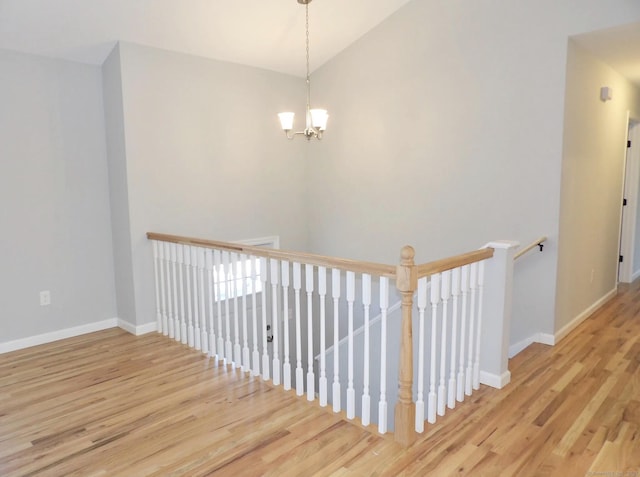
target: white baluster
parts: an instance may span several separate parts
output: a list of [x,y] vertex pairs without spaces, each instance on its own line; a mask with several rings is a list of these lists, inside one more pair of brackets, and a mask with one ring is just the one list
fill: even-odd
[[448,385],[448,407],[451,409],[455,408],[456,402],[456,387],[457,355],[458,325],[459,314],[458,305],[460,290],[460,269],[459,267],[452,270],[452,294],[453,298],[452,305],[452,327],[451,350],[450,375]]
[[225,278],[225,274],[223,266],[221,251],[216,249],[214,252],[214,281],[216,296],[216,305],[218,333],[216,346],[217,356],[219,360],[224,360],[224,346],[222,312],[221,305],[222,307],[222,294]]
[[200,339],[199,337],[201,351],[206,354],[208,353],[208,337],[206,324],[207,320],[205,292],[205,249],[201,248],[198,248],[199,289],[200,305]]
[[167,315],[167,326],[164,331],[167,333],[170,338],[174,338],[174,331],[173,302],[172,297],[173,285],[171,273],[171,243],[165,241],[165,253],[166,273]]
[[225,323],[225,328],[224,357],[226,365],[232,365],[233,361],[231,335],[230,303],[232,281],[231,266],[229,252],[225,251],[222,251],[222,258],[224,274],[223,286],[224,290]]
[[431,287],[430,300],[432,308],[431,318],[432,322],[431,342],[430,375],[430,389],[428,397],[428,423],[435,423],[436,419],[436,405],[437,401],[436,390],[436,379],[437,347],[437,312],[440,299],[440,274],[435,274],[431,276]]
[[271,271],[272,299],[272,321],[273,343],[273,385],[280,385],[280,369],[279,346],[279,329],[278,324],[279,320],[278,307],[278,296],[279,274],[279,263],[277,259],[270,259]]
[[313,368],[313,342],[312,295],[314,290],[313,269],[313,265],[305,264],[305,270],[306,274],[305,287],[307,295],[307,348],[308,352],[307,375],[307,400],[312,402],[315,398],[315,380]]
[[233,276],[232,286],[234,314],[234,335],[233,358],[233,368],[241,367],[242,355],[240,341],[240,329],[239,324],[240,316],[238,304],[238,282],[241,278],[241,273],[242,267],[237,253],[231,253],[232,270]]
[[326,267],[318,267],[318,289],[320,304],[320,371],[319,384],[319,402],[321,407],[327,407],[327,387],[326,364],[326,301]]
[[367,426],[370,424],[370,400],[369,385],[370,377],[369,373],[370,357],[370,331],[369,327],[370,321],[371,289],[371,275],[367,274],[362,274],[362,297],[364,312],[364,358],[363,381],[363,389],[361,415],[361,419],[362,425]]
[[[251,283],[251,263],[254,259],[245,255],[241,255],[241,265],[242,274],[241,272],[242,284],[242,311],[243,309],[242,318],[243,341],[242,354],[242,370],[245,372],[250,372],[251,368],[250,361],[250,352],[248,342],[248,328],[247,305],[247,294],[249,291],[248,282]],[[255,294],[254,289],[251,294]]]
[[301,279],[301,265],[295,261],[293,264],[293,282],[295,297],[295,308],[296,330],[296,393],[299,397],[304,394],[304,390],[303,373],[301,357],[302,353],[301,346],[301,318],[300,301]]
[[288,293],[289,283],[289,261],[281,261],[281,277],[283,292],[283,306],[284,310],[283,312],[284,334],[284,352],[283,375],[283,385],[285,390],[291,390],[291,371],[289,343],[289,297]]
[[479,389],[480,383],[479,375],[480,373],[479,369],[480,365],[480,353],[481,331],[482,325],[483,303],[484,273],[485,261],[478,262],[478,312],[476,338],[476,355],[474,364],[473,381],[473,388],[477,390]]
[[200,341],[201,337],[200,330],[199,287],[198,277],[199,273],[198,247],[191,247],[191,261],[193,280],[193,306],[194,312],[193,347],[197,350],[201,350],[201,343]]
[[[172,290],[173,294],[173,331],[170,326],[170,337],[174,338],[176,341],[180,341],[180,324],[179,311],[178,294],[177,271],[177,251],[178,245],[172,242],[171,247],[172,282],[173,288]],[[171,334],[172,330],[174,334]]]
[[164,242],[160,243],[158,248],[160,279],[161,302],[162,312],[162,318],[159,324],[158,331],[166,336],[167,333],[167,321],[166,300],[165,279],[164,272],[165,274],[164,259]]
[[[251,269],[250,275],[253,281],[252,306],[252,316],[253,338],[253,347],[252,358],[253,368],[252,373],[255,377],[260,375],[260,357],[258,343],[258,331],[257,308],[257,301],[256,297],[259,289],[260,280],[259,279],[259,273],[260,259],[253,258],[250,263]],[[264,294],[263,290],[260,295]]]
[[469,279],[469,265],[464,265],[461,269],[461,286],[460,284],[462,299],[460,318],[461,323],[460,340],[460,351],[459,368],[457,382],[457,395],[456,397],[458,402],[463,402],[465,398],[465,371],[466,333],[468,317],[468,301]]
[[418,374],[416,407],[415,426],[415,430],[420,433],[424,432],[424,416],[425,412],[424,405],[424,360],[425,354],[424,347],[425,335],[424,326],[425,312],[427,305],[427,277],[422,277],[418,281],[417,304],[419,312],[418,347]]
[[387,277],[380,277],[380,297],[381,319],[380,361],[380,399],[378,409],[378,429],[379,433],[383,434],[387,432],[388,421],[387,414],[386,385],[386,373],[387,327],[387,317],[389,298],[389,282]]
[[191,270],[191,246],[184,245],[184,251],[186,283],[186,296],[188,315],[187,338],[187,343],[189,347],[193,347],[194,343],[193,311],[192,293],[191,286],[191,279],[192,275]]
[[450,295],[450,278],[451,274],[449,270],[448,270],[441,273],[441,296],[443,305],[442,310],[441,348],[440,359],[440,383],[438,389],[438,415],[442,416],[445,414],[446,402],[446,388],[445,384],[446,376],[447,348],[448,314],[448,303]]
[[213,251],[210,249],[206,249],[205,258],[207,273],[208,297],[208,304],[209,334],[208,338],[209,350],[209,356],[213,358],[216,354],[216,338],[214,324],[214,276],[213,255]]
[[353,324],[354,316],[355,286],[355,273],[348,270],[346,274],[348,314],[348,372],[347,395],[347,418],[352,420],[355,416],[355,404],[354,375],[354,347],[353,340],[354,322]]
[[153,248],[154,266],[155,291],[156,307],[156,322],[157,332],[160,333],[162,332],[162,317],[160,292],[159,261],[159,242],[153,239],[152,244]]
[[333,316],[334,314],[334,341],[333,345],[334,355],[334,378],[332,387],[333,407],[333,411],[337,413],[341,411],[341,390],[339,376],[339,301],[341,292],[340,287],[340,270],[336,269],[332,269],[332,297],[334,306]]
[[[186,264],[185,259],[185,245],[179,244],[177,251],[178,253],[179,271],[180,310],[180,338],[182,344],[187,344],[187,317],[185,313],[184,279],[184,272]],[[188,275],[188,268],[187,270],[187,277]]]
[[473,352],[475,337],[475,324],[476,308],[477,286],[477,263],[472,263],[470,266],[470,289],[471,293],[470,306],[470,320],[469,329],[468,352],[468,361],[466,373],[465,390],[466,395],[470,396],[472,392],[473,364],[473,359],[474,355]]
[[262,375],[263,379],[266,381],[270,379],[270,367],[268,351],[267,330],[267,315],[266,294],[267,286],[266,288],[267,278],[267,259],[264,257],[260,257],[260,275],[262,294],[261,292],[262,316],[262,325],[263,347],[262,366],[263,364]]

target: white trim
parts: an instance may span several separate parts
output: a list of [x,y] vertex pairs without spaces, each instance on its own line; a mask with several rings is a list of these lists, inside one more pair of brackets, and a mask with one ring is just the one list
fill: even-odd
[[118,318],[114,318],[92,323],[41,334],[7,342],[0,343],[0,354],[35,346],[81,335],[116,327],[118,326]]
[[556,332],[554,338],[554,343],[558,343],[586,319],[607,302],[616,296],[617,292],[617,288],[616,287],[588,308],[585,310],[569,323]]
[[138,336],[157,331],[157,324],[155,321],[151,322],[141,325],[134,325],[122,319],[118,319],[117,326],[133,335]]
[[239,240],[233,241],[236,243],[253,246],[260,246],[268,248],[279,249],[280,247],[280,243],[279,236],[275,235],[273,236],[269,236],[251,239]]
[[512,358],[528,347],[530,345],[534,343],[538,343],[551,346],[555,345],[555,336],[550,334],[544,333],[537,333],[517,343],[510,345],[508,357]]
[[640,277],[640,269],[639,269],[633,273],[632,278],[632,282],[636,280],[636,279]]
[[480,383],[497,389],[501,389],[505,386],[510,383],[511,377],[511,373],[507,370],[501,375],[497,375],[483,371],[480,371],[479,377]]
[[554,335],[546,333],[538,333],[537,338],[535,342],[542,344],[553,346],[557,343],[556,338]]
[[516,343],[509,346],[508,355],[509,359],[512,358],[528,347],[530,345],[535,342],[535,336],[531,336],[521,341]]

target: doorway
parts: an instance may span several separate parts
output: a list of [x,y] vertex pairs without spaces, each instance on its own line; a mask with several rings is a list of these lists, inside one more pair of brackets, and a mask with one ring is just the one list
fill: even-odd
[[639,200],[640,166],[640,121],[629,118],[628,125],[627,143],[624,176],[624,187],[621,211],[620,254],[618,272],[618,282],[629,283],[640,275],[640,233],[637,229],[640,224],[639,216],[640,210]]

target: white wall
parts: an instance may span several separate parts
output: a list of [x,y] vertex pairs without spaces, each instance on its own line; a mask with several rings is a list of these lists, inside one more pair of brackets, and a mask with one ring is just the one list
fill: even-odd
[[517,263],[512,344],[537,332],[555,333],[555,296],[560,199],[560,180],[567,39],[570,35],[640,18],[640,5],[630,1],[601,2],[594,0],[577,3],[542,1],[513,2],[484,0],[476,3],[413,1],[317,71],[313,77],[315,103],[326,107],[332,116],[325,140],[310,152],[310,248],[316,252],[387,262],[397,262],[401,246],[408,242],[416,248],[419,263],[476,248],[491,240],[510,239],[526,244],[543,234],[549,237],[544,253]]
[[[307,142],[287,142],[279,126],[276,113],[291,108],[291,98],[304,99],[304,82],[300,79],[264,70],[174,53],[121,42],[119,49],[123,105],[122,120],[115,121],[117,128],[122,122],[124,135],[127,200],[119,201],[117,216],[129,222],[129,241],[116,242],[116,256],[126,260],[126,248],[130,246],[135,304],[126,320],[139,325],[155,320],[152,249],[145,232],[152,231],[225,240],[234,240],[279,235],[282,248],[302,250],[307,247],[306,189]],[[117,143],[110,151],[109,162],[123,163]],[[115,60],[104,65],[105,75],[117,76]],[[125,181],[120,173],[120,181],[111,185],[112,194],[120,194]]]
[[[567,84],[565,110],[564,155],[562,166],[562,192],[556,311],[556,330],[560,330],[579,317],[595,303],[616,289],[620,235],[621,202],[623,195],[623,178],[629,110],[636,118],[640,112],[640,89],[634,86],[608,66],[575,43],[570,40],[567,67]],[[613,100],[605,102],[600,100],[600,89],[603,85],[613,88]]]
[[[2,263],[0,270],[0,343],[79,326],[116,317],[106,160],[100,68],[4,51],[0,51],[0,211]],[[40,290],[50,290],[52,305],[45,307],[39,305]]]

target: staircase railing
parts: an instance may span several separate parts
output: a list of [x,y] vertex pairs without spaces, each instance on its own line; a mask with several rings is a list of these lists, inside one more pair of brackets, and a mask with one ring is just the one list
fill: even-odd
[[[158,332],[218,359],[223,363],[279,385],[323,406],[331,404],[334,412],[341,412],[344,401],[347,419],[360,418],[364,426],[376,420],[380,434],[389,430],[388,354],[391,348],[399,352],[398,392],[393,419],[395,440],[408,447],[424,429],[424,382],[428,377],[427,421],[432,422],[482,383],[500,388],[508,382],[507,356],[514,243],[497,242],[477,251],[420,265],[414,264],[414,248],[404,246],[398,266],[156,233],[147,233],[153,245]],[[389,302],[392,294],[401,298],[401,323],[389,323],[401,330],[399,348],[392,348],[387,334]],[[379,340],[372,341],[368,331],[372,306],[381,314]],[[413,352],[414,295],[417,291],[418,353]],[[425,316],[429,303],[431,312],[430,346],[425,345]],[[355,350],[354,329],[357,324],[365,327],[362,346]],[[348,342],[346,366],[341,366],[339,341],[346,336]],[[370,382],[374,374],[380,385],[376,396],[371,395]],[[332,369],[327,369],[327,348],[332,345]],[[377,400],[378,413],[372,412],[371,400]],[[321,356],[314,370],[314,354]],[[355,370],[356,357],[363,365]],[[395,291],[389,286],[395,280]]]

